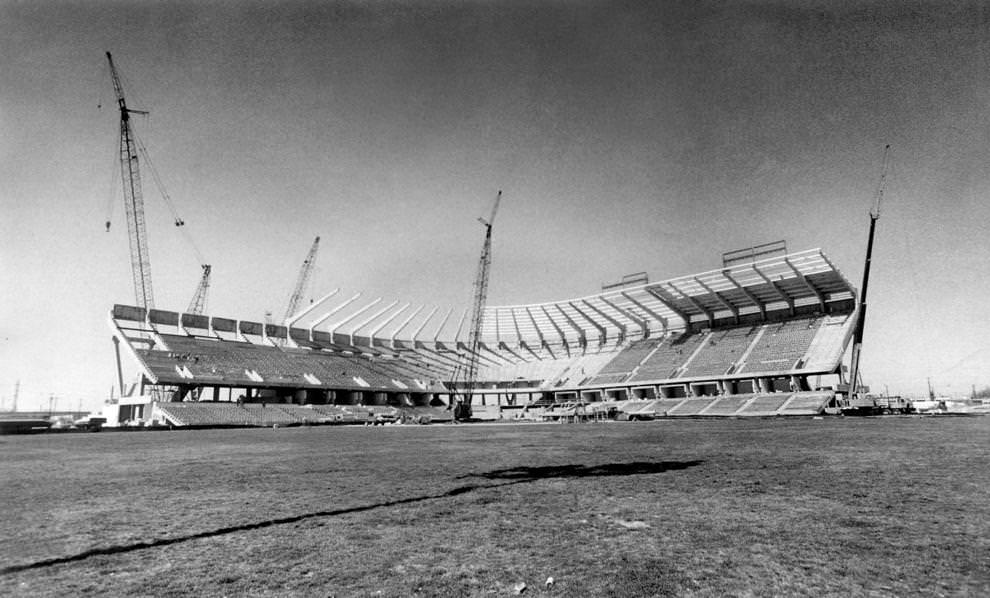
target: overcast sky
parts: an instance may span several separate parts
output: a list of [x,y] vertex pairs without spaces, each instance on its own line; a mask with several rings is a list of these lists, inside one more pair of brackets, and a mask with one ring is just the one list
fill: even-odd
[[186,227],[179,230],[145,167],[148,238],[157,307],[179,311],[187,308],[201,272],[185,230],[214,269],[209,314],[261,321],[267,309],[281,316],[313,236],[323,237],[310,296],[336,289],[445,308],[468,306],[484,230],[475,218],[486,215],[499,188],[504,198],[495,228],[490,304],[530,303],[588,295],[624,274],[646,270],[654,281],[718,268],[724,251],[784,238],[792,251],[821,247],[856,287],[860,287],[870,206],[879,180],[884,143],[892,144],[891,167],[876,244],[863,365],[866,383],[898,393],[924,392],[928,375],[940,392],[961,393],[990,383],[990,11],[966,2],[233,2],[0,2],[0,398],[6,408],[20,379],[20,408],[45,406],[54,394],[62,407],[99,407],[115,378],[107,312],[114,303],[134,303],[117,159],[118,119],[105,53],[112,51],[131,107],[151,111],[134,123]]

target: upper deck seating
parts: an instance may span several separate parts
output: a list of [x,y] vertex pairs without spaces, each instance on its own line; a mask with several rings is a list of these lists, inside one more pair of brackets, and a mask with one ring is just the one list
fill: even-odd
[[805,355],[814,339],[822,320],[819,316],[805,319],[791,320],[767,325],[762,336],[757,342],[746,359],[746,363],[740,368],[739,372],[758,372],[785,371],[793,369],[798,361]]
[[815,336],[805,354],[803,368],[808,370],[819,371],[832,369],[841,362],[843,356],[856,319],[852,314],[835,314],[824,317]]
[[624,381],[641,363],[651,353],[663,342],[663,338],[650,338],[634,341],[620,351],[599,371],[598,375],[589,381],[590,385],[616,383]]
[[679,377],[720,376],[727,373],[730,369],[743,355],[759,331],[760,326],[744,326],[716,331],[712,333],[693,359],[689,362],[685,371]]
[[251,386],[261,382],[286,386],[306,386],[313,383],[306,376],[315,376],[321,384],[347,388],[366,387],[390,390],[417,387],[407,373],[389,360],[303,349],[285,348],[241,342],[208,339],[179,335],[161,335],[162,340],[167,344],[168,350],[138,350],[139,354],[151,370],[169,381],[181,376],[176,369],[187,371],[193,376],[189,381],[208,382],[222,382],[226,384]]
[[624,382],[630,375],[629,371],[624,373],[599,374],[591,379],[587,383],[588,386],[618,384]]
[[699,345],[707,335],[703,333],[683,333],[665,340],[640,366],[637,372],[629,381],[642,381],[659,380],[672,378],[681,365],[690,358]]

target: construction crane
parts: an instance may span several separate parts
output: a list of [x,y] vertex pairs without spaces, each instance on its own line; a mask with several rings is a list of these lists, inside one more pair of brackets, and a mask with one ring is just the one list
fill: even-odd
[[210,285],[211,265],[205,263],[202,267],[203,271],[202,276],[192,299],[186,313],[195,314],[204,314],[208,291]]
[[486,304],[491,261],[491,244],[493,224],[501,200],[501,190],[499,190],[489,219],[477,218],[485,228],[485,237],[473,290],[473,301],[468,340],[466,353],[462,355],[454,371],[450,387],[453,394],[460,390],[460,396],[453,405],[455,420],[469,420],[472,414],[471,406],[475,387],[479,354],[483,311]]
[[282,321],[284,325],[297,311],[307,288],[315,263],[320,240],[318,235],[314,241],[301,267],[294,290],[290,298],[288,306]]
[[[114,65],[111,53],[106,52],[120,115],[120,139],[119,154],[126,216],[130,246],[133,281],[137,306],[150,309],[154,307],[150,265],[145,226],[145,219],[141,180],[139,169],[137,143],[130,124],[130,114],[147,114],[147,112],[128,108],[126,104],[120,78]],[[109,220],[106,229],[109,230]]]
[[[130,114],[148,115],[146,111],[135,110],[127,107],[120,78],[113,62],[111,52],[106,52],[120,115],[120,148],[119,152],[125,208],[130,244],[132,270],[137,304],[142,307],[153,308],[154,304],[146,229],[142,185],[139,166],[139,154],[149,169],[159,191],[172,213],[175,227],[185,227],[185,222],[179,215],[145,147],[134,133],[130,123]],[[187,232],[183,229],[186,238],[195,253],[203,271],[202,277],[189,306],[188,313],[200,314],[204,312],[212,267],[205,263],[201,253]],[[110,230],[111,223],[108,215],[106,222],[106,231]]]
[[890,146],[888,143],[884,149],[882,169],[873,207],[870,212],[870,222],[866,255],[861,289],[859,295],[857,309],[857,318],[853,335],[853,344],[850,369],[849,390],[847,395],[850,399],[859,397],[858,389],[859,385],[859,365],[865,325],[867,291],[871,266],[873,248],[876,224],[879,218],[881,204],[885,190],[886,180],[889,164],[889,156]]

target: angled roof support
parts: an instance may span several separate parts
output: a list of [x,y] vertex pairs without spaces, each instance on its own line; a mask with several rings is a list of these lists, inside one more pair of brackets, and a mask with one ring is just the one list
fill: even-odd
[[309,340],[313,342],[313,333],[314,329],[332,316],[340,311],[358,299],[362,293],[358,292],[349,299],[344,302],[319,318],[309,326]]
[[567,304],[589,323],[590,323],[592,327],[598,330],[598,342],[599,346],[605,345],[607,341],[607,329],[592,318],[582,310],[573,302],[567,302]]
[[389,338],[389,347],[395,349],[395,340],[398,334],[407,327],[410,322],[425,308],[425,305],[421,305],[410,315],[403,321],[397,329],[393,331]]
[[432,341],[434,346],[439,346],[439,337],[449,318],[454,308],[449,308],[445,315],[443,317],[434,334]]
[[522,336],[519,326],[516,311],[515,309],[510,309],[510,315],[511,315],[516,337],[517,346],[521,347],[525,345]]
[[413,334],[412,339],[413,346],[416,347],[419,343],[418,336],[435,314],[438,311],[439,307],[434,307],[421,324],[416,330]]
[[795,315],[795,304],[794,299],[783,290],[776,281],[772,280],[753,263],[754,270],[770,287],[777,294],[780,299],[788,304],[790,315]]
[[689,327],[691,320],[690,315],[677,306],[673,298],[666,289],[665,289],[658,284],[650,287],[644,287],[644,290],[662,303],[684,321],[686,327]]
[[[649,336],[649,328],[647,322],[636,314],[629,310],[620,307],[607,299],[603,296],[598,296],[599,300],[615,310],[625,318],[641,328],[641,335],[644,339]],[[615,323],[615,320],[611,318],[600,309],[592,305],[591,307],[600,313],[604,317],[608,318]],[[623,323],[620,328],[624,337],[626,336],[629,327]]]
[[556,303],[552,306],[556,307],[559,312],[573,329],[579,334],[579,343],[583,350],[587,348],[587,340],[585,331],[562,309],[560,305]]
[[624,291],[620,293],[628,300],[649,315],[653,317],[660,322],[665,334],[668,329],[668,319],[662,315],[640,302]]
[[380,302],[382,298],[380,297],[361,308],[352,314],[337,322],[331,325],[328,329],[331,335],[331,340],[333,335],[339,327],[349,322],[369,309]]
[[528,306],[524,308],[533,326],[540,341],[542,347],[547,344],[543,333],[536,321],[535,318],[530,310]]
[[468,310],[466,307],[463,312],[459,321],[458,327],[454,337],[454,346],[459,349],[462,345],[466,347],[466,343],[461,343],[460,339],[464,324],[468,314]]
[[341,288],[337,288],[326,295],[312,303],[296,315],[286,320],[284,325],[289,328],[309,313],[314,310],[320,305],[337,294]]
[[689,301],[692,305],[706,316],[710,327],[714,325],[714,316],[712,312],[693,297],[680,290],[671,280],[666,283],[680,295]]
[[[599,308],[590,303],[587,299],[580,300],[586,307],[611,323],[619,330],[618,335],[617,342],[621,342],[625,340],[627,332],[627,326],[614,318]],[[606,340],[607,332],[605,328],[595,324],[601,332],[603,342]],[[585,317],[589,317],[572,302],[571,305]]]
[[804,274],[801,273],[797,267],[796,268],[787,256],[784,260],[798,278],[817,298],[823,313],[826,311],[826,300],[824,294],[811,283]]
[[354,344],[355,336],[358,331],[392,309],[399,301],[394,301],[384,308],[376,312],[368,318],[364,320],[351,330],[349,337],[349,344],[353,346]]
[[376,327],[370,331],[369,336],[373,345],[376,339],[375,335],[402,313],[410,307],[411,303],[407,303],[387,318]]
[[761,315],[761,319],[766,320],[766,305],[750,291],[740,284],[736,279],[732,277],[727,268],[722,274],[739,290],[760,310]]
[[724,306],[732,313],[736,324],[739,324],[739,310],[716,291],[701,281],[698,277],[694,277],[694,281],[711,294]]
[[569,344],[565,335],[563,331],[553,318],[551,316],[545,305],[541,305],[540,307],[553,327],[557,333],[561,341],[562,347],[563,345],[569,356]]

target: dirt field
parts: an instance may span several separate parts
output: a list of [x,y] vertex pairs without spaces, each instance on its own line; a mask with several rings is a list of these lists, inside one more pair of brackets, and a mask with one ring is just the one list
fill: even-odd
[[104,595],[205,596],[511,596],[520,582],[528,584],[524,596],[990,595],[990,418],[919,418],[712,420],[556,425],[336,428],[83,434],[0,437],[0,595],[33,596]]

